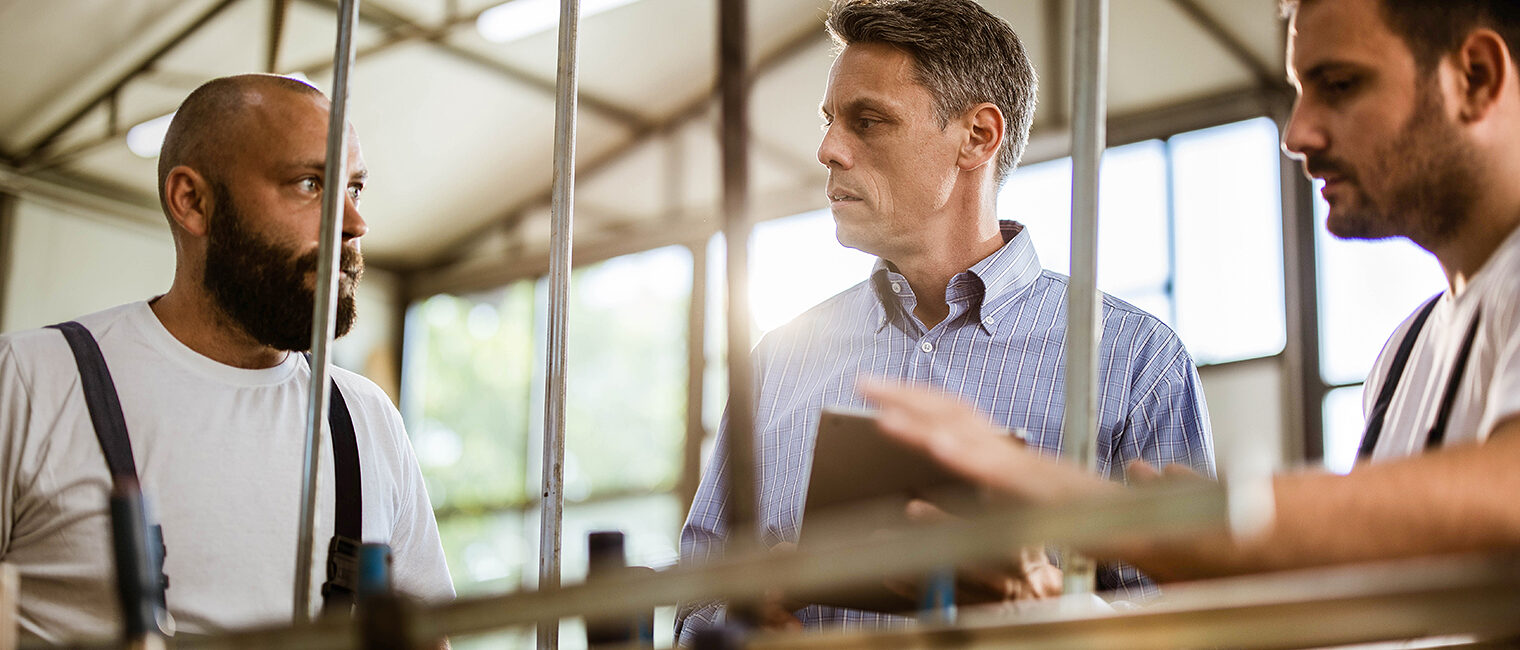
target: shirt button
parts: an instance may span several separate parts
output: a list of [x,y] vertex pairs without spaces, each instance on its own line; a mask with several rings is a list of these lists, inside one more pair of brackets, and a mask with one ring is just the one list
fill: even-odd
[[891,290],[895,293],[901,292],[901,284],[897,282],[893,282],[891,285]]
[[995,324],[995,319],[990,316],[983,318],[983,323],[988,326],[991,326]]
[[928,353],[933,351],[933,345],[929,342],[926,341],[921,343],[920,348],[923,352]]

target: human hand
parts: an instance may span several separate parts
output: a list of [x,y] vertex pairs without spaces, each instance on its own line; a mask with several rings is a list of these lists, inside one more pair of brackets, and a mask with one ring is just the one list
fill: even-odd
[[1160,470],[1142,460],[1135,460],[1125,466],[1127,479],[1131,482],[1138,483],[1149,483],[1161,480],[1188,480],[1193,479],[1208,480],[1192,468],[1186,465],[1178,463],[1168,464]]
[[[976,604],[1021,601],[1061,596],[1063,574],[1059,568],[1050,563],[1043,546],[1035,545],[1014,550],[1007,561],[956,568],[956,604]],[[959,521],[958,517],[949,514],[927,501],[915,499],[908,502],[905,513],[910,521],[921,524],[941,524]],[[923,586],[919,581],[890,580],[886,586],[900,596],[915,601],[919,599]]]
[[[769,631],[787,631],[794,632],[803,630],[804,626],[801,620],[794,613],[803,608],[805,604],[789,598],[780,590],[767,590],[758,607],[756,623],[763,629]],[[771,548],[772,553],[788,553],[797,549],[794,542],[780,542]]]
[[913,448],[919,449],[949,469],[1016,501],[1034,503],[1055,503],[1071,499],[1113,493],[1118,487],[1072,466],[1047,460],[1028,450],[969,406],[950,396],[921,387],[864,379],[859,386],[863,395],[879,409],[878,424],[883,433]]

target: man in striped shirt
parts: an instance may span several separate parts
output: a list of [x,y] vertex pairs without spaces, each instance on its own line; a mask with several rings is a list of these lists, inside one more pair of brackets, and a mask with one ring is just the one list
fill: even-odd
[[[1011,27],[970,0],[837,1],[828,18],[829,32],[842,49],[833,66],[820,109],[827,127],[817,157],[829,170],[828,194],[840,243],[880,257],[869,278],[766,336],[754,352],[758,388],[755,418],[759,532],[766,546],[796,542],[811,456],[811,423],[822,406],[864,407],[855,385],[866,376],[934,385],[973,404],[1004,428],[1025,430],[1030,446],[1053,456],[1062,445],[1066,277],[1041,269],[1028,232],[1018,223],[997,221],[996,193],[1022,155],[1035,107],[1035,72]],[[1100,358],[1099,471],[1121,481],[1128,462],[1181,463],[1212,474],[1212,445],[1203,394],[1192,360],[1174,333],[1152,315],[1104,295]],[[722,432],[682,533],[682,562],[701,562],[721,555],[727,532],[724,497],[728,473],[726,431]],[[768,607],[761,617],[775,625],[875,625],[893,620],[885,615],[812,605],[790,612]],[[685,644],[724,616],[721,602],[683,604],[677,620],[677,636]],[[1154,587],[1131,567],[1110,564],[1099,570],[1099,586],[1127,596],[1143,595]],[[1007,580],[1007,598],[1019,591],[1050,592],[1048,565],[1040,577],[1016,575]]]
[[[1324,180],[1328,231],[1341,238],[1404,237],[1430,252],[1441,265],[1449,287],[1397,326],[1369,374],[1365,394],[1366,422],[1357,467],[1348,475],[1301,470],[1272,477],[1273,522],[1254,536],[1233,536],[1222,532],[1172,540],[1148,540],[1091,551],[1096,555],[1130,561],[1165,579],[1193,579],[1473,552],[1513,553],[1520,545],[1520,327],[1520,108],[1520,4],[1509,0],[1282,0],[1289,19],[1287,68],[1298,97],[1282,139],[1285,151],[1302,163],[1305,174]],[[1011,499],[1048,505],[1114,491],[1114,486],[1032,456],[1002,440],[963,404],[925,390],[872,384],[866,390],[882,411],[882,430]],[[1132,478],[1155,474],[1153,469],[1134,466]]]

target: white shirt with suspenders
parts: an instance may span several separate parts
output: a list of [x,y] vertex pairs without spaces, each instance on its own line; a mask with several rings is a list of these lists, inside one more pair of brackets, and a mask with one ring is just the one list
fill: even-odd
[[[295,353],[273,369],[244,370],[217,363],[184,346],[164,329],[145,301],[78,318],[103,353],[130,439],[130,455],[167,547],[168,605],[180,633],[210,633],[229,628],[289,621],[310,365]],[[86,398],[73,349],[58,329],[46,328],[0,336],[0,559],[17,566],[22,578],[20,616],[24,635],[51,642],[116,635],[120,617],[116,601],[107,502],[113,480]],[[430,602],[452,598],[453,591],[425,487],[398,413],[378,386],[357,375],[334,367],[333,378],[352,421],[359,465],[358,497],[362,527],[362,541],[390,543],[394,555],[393,578],[398,591]],[[317,549],[313,549],[313,604],[319,604],[338,512],[332,441],[342,449],[342,434],[328,437],[318,479]]]
[[[1520,227],[1510,233],[1460,295],[1441,293],[1402,323],[1387,342],[1365,385],[1364,406],[1369,423],[1360,454],[1378,461],[1418,454],[1428,447],[1484,441],[1506,419],[1520,416]],[[1401,356],[1406,358],[1401,372],[1397,372]],[[1421,313],[1428,311],[1422,324]]]

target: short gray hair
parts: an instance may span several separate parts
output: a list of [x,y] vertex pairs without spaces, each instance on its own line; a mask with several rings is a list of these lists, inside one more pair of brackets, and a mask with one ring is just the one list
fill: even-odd
[[882,43],[904,50],[914,61],[917,81],[931,91],[943,126],[969,108],[984,101],[996,105],[1005,117],[1004,141],[997,157],[996,182],[1001,185],[1016,167],[1027,144],[1036,104],[1037,75],[1019,38],[1009,24],[970,0],[836,0],[827,19],[827,30],[837,45],[844,47],[854,43]]

